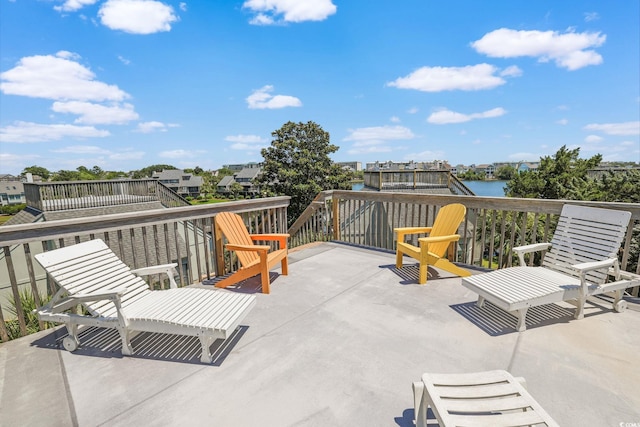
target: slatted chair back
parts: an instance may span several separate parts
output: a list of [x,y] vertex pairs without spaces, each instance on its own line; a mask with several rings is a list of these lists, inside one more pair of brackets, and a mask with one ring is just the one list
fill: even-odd
[[[236,245],[254,245],[255,243],[252,239],[240,215],[230,212],[223,212],[215,215],[215,222],[226,238],[228,243]],[[253,251],[237,251],[236,254],[241,265],[246,267],[247,266],[259,262],[259,256],[257,252]]]
[[[545,256],[542,265],[543,267],[575,277],[580,276],[570,265],[603,260],[610,258],[616,258],[623,241],[631,216],[631,212],[572,205],[565,205],[562,210],[559,221],[551,242],[551,248]],[[588,273],[586,278],[588,283],[597,284],[603,284],[607,277],[607,272],[600,269]]]
[[[81,245],[75,245],[35,255],[36,259],[55,282],[69,295],[85,295],[125,288],[126,290],[121,299],[123,307],[152,291],[144,280],[132,273],[130,268],[120,260],[102,240],[96,239]],[[116,315],[115,307],[112,302],[103,300],[83,304],[92,315],[108,317]]]
[[[445,205],[439,210],[430,233],[429,234],[430,237],[446,236],[457,234],[457,230],[464,219],[466,212],[466,207],[461,204],[454,203],[454,204]],[[452,242],[446,241],[445,242],[435,243],[429,243],[429,251],[442,259],[451,243]]]

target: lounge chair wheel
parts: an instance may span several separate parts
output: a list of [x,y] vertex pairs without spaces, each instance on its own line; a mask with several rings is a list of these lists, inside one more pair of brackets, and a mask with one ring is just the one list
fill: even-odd
[[64,338],[62,343],[64,347],[67,351],[72,352],[78,349],[79,345],[78,341],[74,338],[70,336],[68,336]]
[[614,311],[618,312],[618,313],[622,312],[626,310],[628,306],[627,301],[623,300],[621,300],[614,304]]

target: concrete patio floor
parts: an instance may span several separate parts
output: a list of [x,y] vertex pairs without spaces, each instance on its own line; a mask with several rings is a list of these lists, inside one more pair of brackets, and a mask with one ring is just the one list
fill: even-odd
[[142,333],[132,340],[137,356],[122,357],[117,332],[89,328],[81,338],[81,348],[73,354],[62,349],[63,326],[0,345],[0,425],[5,426],[371,426],[413,426],[412,382],[420,379],[422,372],[463,372],[504,369],[527,380],[528,390],[561,426],[605,426],[640,425],[640,312],[629,310],[619,314],[599,299],[587,304],[584,320],[574,320],[571,305],[551,305],[530,310],[527,332],[517,333],[515,318],[491,306],[480,309],[475,306],[476,295],[461,286],[459,278],[431,268],[427,286],[416,285],[417,267],[394,268],[394,254],[327,242],[291,252],[288,277],[272,272],[271,295],[259,293],[259,279],[251,279],[229,292],[255,292],[258,302],[236,335],[219,347],[214,365],[199,364],[199,343],[191,338]]

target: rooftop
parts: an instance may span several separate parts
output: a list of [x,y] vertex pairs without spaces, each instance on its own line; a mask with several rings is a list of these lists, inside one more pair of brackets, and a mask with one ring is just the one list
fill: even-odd
[[528,390],[561,426],[612,426],[640,422],[640,371],[637,367],[639,343],[640,313],[631,309],[619,314],[597,298],[589,301],[583,320],[574,320],[572,305],[556,304],[530,309],[525,333],[515,332],[516,319],[490,306],[480,309],[475,306],[476,295],[460,285],[460,278],[431,268],[427,285],[416,285],[417,269],[410,266],[396,270],[394,253],[335,243],[320,243],[291,251],[288,277],[272,272],[271,295],[260,294],[259,278],[252,278],[230,292],[255,292],[258,302],[237,333],[219,352],[214,365],[201,365],[197,340],[154,334],[139,334],[132,342],[138,356],[122,357],[117,332],[89,329],[81,339],[82,347],[74,353],[65,352],[60,344],[65,332],[64,327],[42,332],[0,345],[0,410],[4,425],[72,425],[127,426],[131,425],[310,426],[412,426],[413,413],[412,382],[420,379],[422,372],[468,372],[503,368],[526,379]]

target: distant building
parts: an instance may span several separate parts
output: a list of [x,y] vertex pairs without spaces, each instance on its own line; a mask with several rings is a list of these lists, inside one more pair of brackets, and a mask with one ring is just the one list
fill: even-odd
[[26,199],[25,195],[23,182],[21,177],[16,177],[8,174],[0,175],[0,206],[20,204],[26,203]]
[[356,172],[357,171],[361,171],[362,169],[362,163],[357,161],[354,161],[350,162],[337,162],[335,163],[347,170]]
[[182,197],[199,197],[203,183],[202,177],[177,169],[175,170],[164,170],[160,172],[154,172],[152,178],[157,179],[166,186]]
[[451,170],[451,165],[445,160],[436,160],[428,162],[416,162],[412,160],[408,162],[395,162],[391,161],[381,162],[377,161],[373,163],[366,163],[366,171],[395,171],[418,170]]
[[223,167],[232,171],[236,171],[238,172],[244,169],[262,168],[260,167],[263,166],[259,163],[253,162],[248,162],[250,163],[240,164],[233,164],[223,165]]
[[231,176],[226,176],[221,179],[216,188],[219,194],[228,195],[232,193],[232,185],[235,183],[240,184],[243,188],[240,194],[246,197],[253,197],[259,195],[260,191],[259,186],[255,185],[254,180],[262,173],[262,168],[258,166],[253,166],[253,164],[249,167],[243,168],[235,173]]

